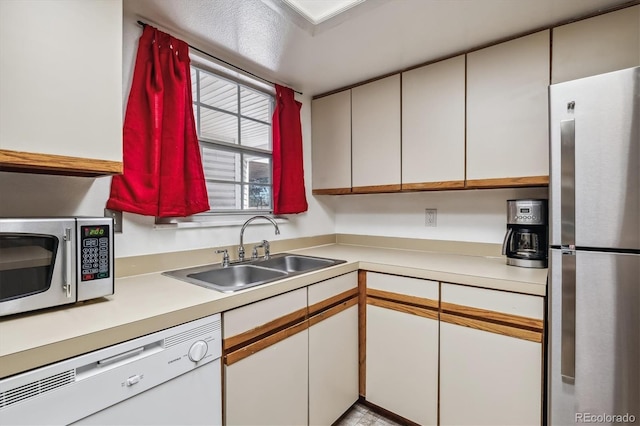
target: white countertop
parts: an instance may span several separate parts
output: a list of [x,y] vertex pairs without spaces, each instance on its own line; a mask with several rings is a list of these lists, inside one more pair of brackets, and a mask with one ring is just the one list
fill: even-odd
[[235,293],[221,293],[154,273],[116,279],[116,295],[76,305],[11,316],[0,320],[0,378],[104,347],[273,296],[342,274],[360,269],[515,292],[539,296],[546,295],[547,270],[507,266],[503,257],[480,257],[372,247],[333,244],[294,251],[298,253],[346,260],[347,263],[285,279]]

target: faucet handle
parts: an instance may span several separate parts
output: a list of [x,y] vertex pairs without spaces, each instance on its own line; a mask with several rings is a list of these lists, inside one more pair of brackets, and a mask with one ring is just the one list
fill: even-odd
[[270,245],[269,241],[263,239],[262,244],[264,248],[264,259],[269,259],[270,257]]
[[223,253],[223,257],[222,264],[223,267],[228,267],[230,262],[228,251],[227,249],[216,250],[217,255],[218,254]]
[[251,259],[254,260],[258,258],[258,248],[263,246],[261,245],[263,244],[258,244],[253,247]]
[[252,252],[252,260],[254,260],[258,258],[258,249],[263,247],[264,251],[264,259],[269,259],[270,257],[270,244],[267,240],[263,240],[261,243],[254,246]]

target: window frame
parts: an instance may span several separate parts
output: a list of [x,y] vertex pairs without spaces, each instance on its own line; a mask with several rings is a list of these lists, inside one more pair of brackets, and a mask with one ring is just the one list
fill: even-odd
[[[191,224],[195,226],[208,222],[212,225],[222,225],[234,223],[243,218],[261,214],[268,215],[273,215],[273,157],[272,118],[275,107],[275,89],[270,86],[218,64],[207,61],[192,55],[190,69],[195,70],[196,81],[191,83],[196,87],[196,93],[192,93],[192,104],[201,158],[204,160],[204,149],[211,148],[240,155],[241,176],[245,171],[244,160],[245,155],[269,158],[269,184],[251,183],[242,176],[239,181],[234,181],[205,178],[206,182],[238,185],[240,192],[240,206],[244,206],[245,191],[249,191],[250,186],[262,186],[270,189],[269,209],[251,208],[212,210],[185,217],[156,217],[154,222],[158,225],[177,224]],[[200,100],[200,78],[198,78],[200,72],[204,72],[235,85],[238,99],[237,109],[235,113],[209,105],[203,104]],[[201,108],[234,116],[237,120],[237,132],[238,144],[201,136]],[[241,100],[241,94],[242,88],[269,97],[268,123],[252,117],[242,115]],[[243,120],[246,120],[268,126],[270,150],[243,145],[241,137]]]

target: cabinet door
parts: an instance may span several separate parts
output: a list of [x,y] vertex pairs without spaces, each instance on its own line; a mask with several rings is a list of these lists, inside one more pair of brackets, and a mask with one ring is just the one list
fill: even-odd
[[[261,425],[306,424],[308,409],[308,333],[306,320],[307,290],[303,288],[234,309],[223,314],[224,386],[224,398],[226,425]],[[287,324],[295,324],[284,329]]]
[[[438,283],[430,281],[375,273],[367,273],[367,286],[368,302],[366,314],[366,400],[414,422],[424,425],[437,425],[438,401],[438,322],[437,317]],[[424,302],[425,297],[435,303],[436,310],[430,319],[420,315],[422,310],[414,307]],[[390,302],[394,299],[410,301],[412,305],[407,305],[397,302]]]
[[337,194],[350,192],[351,184],[351,91],[347,90],[312,101],[312,187],[316,194]]
[[308,401],[308,334],[305,330],[298,333],[230,365],[225,366],[225,425],[307,425]]
[[546,30],[467,54],[467,187],[517,186],[548,183],[548,133],[548,88],[550,76],[549,31]]
[[[60,155],[79,158],[105,160],[116,164],[96,162],[90,163],[86,169],[114,166],[112,173],[121,170],[122,153],[122,1],[101,0],[93,1],[66,0],[62,1],[34,1],[0,2],[0,50],[2,54],[0,71],[0,149],[25,152],[33,155],[23,158],[27,164],[35,159],[49,163],[52,169],[64,168],[59,159],[48,161],[40,155]],[[72,170],[82,168],[84,163],[67,159]]]
[[542,333],[544,309],[544,301],[542,297],[443,283],[441,287],[440,348],[440,421],[442,425],[540,425],[542,417]]
[[542,344],[458,325],[441,322],[440,329],[440,425],[541,425],[542,365]]
[[[308,293],[310,314],[309,341],[309,425],[331,425],[358,400],[358,384],[359,364],[358,339],[357,272],[352,272],[308,287]],[[324,306],[332,306],[316,314],[312,313]],[[346,300],[336,305],[335,300]]]
[[358,400],[358,307],[355,305],[309,327],[309,425],[331,425]]
[[576,79],[640,65],[640,5],[639,5],[561,26],[553,29],[552,74],[552,84]]
[[372,192],[395,191],[400,189],[401,176],[400,141],[400,74],[388,77],[352,89],[352,172],[353,192]]
[[437,189],[464,188],[465,170],[465,56],[464,55],[402,73],[402,190]]

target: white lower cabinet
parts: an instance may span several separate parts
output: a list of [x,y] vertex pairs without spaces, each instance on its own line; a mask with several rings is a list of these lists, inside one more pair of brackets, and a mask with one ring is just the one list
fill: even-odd
[[[438,323],[437,316],[438,282],[374,273],[367,273],[367,282],[368,302],[366,316],[366,400],[376,405],[414,422],[424,425],[437,425],[438,403]],[[426,298],[435,302],[434,320],[420,315],[423,311],[401,303],[388,301],[395,298],[400,299],[397,295],[412,296],[411,302],[419,304]],[[377,290],[387,293],[375,293],[370,290]]]
[[[310,313],[309,324],[309,425],[331,425],[358,400],[359,393],[358,389],[359,367],[358,333],[357,272],[353,272],[308,287],[308,300]],[[339,303],[313,316],[314,306],[333,305],[326,300],[344,299],[349,296],[348,301]]]
[[541,425],[542,359],[542,344],[516,338],[443,322],[440,326],[440,425]]
[[225,368],[225,387],[226,425],[307,425],[307,360],[308,340],[307,331],[305,330],[264,349]]
[[358,349],[358,303],[357,272],[352,272],[300,289],[231,310],[223,314],[224,348],[224,416],[226,425],[331,425],[358,399],[359,354]]
[[307,290],[303,288],[254,303],[223,313],[224,387],[224,417],[226,425],[307,425],[308,383],[308,331],[305,324],[307,300]]
[[542,297],[442,283],[441,292],[440,355],[440,425],[540,425],[542,417],[542,355],[542,334],[544,306]]

